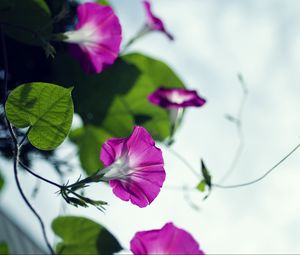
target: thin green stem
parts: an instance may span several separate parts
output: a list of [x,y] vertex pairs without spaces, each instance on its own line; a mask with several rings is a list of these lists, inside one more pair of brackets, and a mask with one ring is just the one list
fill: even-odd
[[136,35],[131,38],[124,46],[120,54],[122,55],[123,54],[127,51],[129,47],[133,44],[139,39],[151,31],[152,30],[148,27],[150,26],[144,25],[136,34]]
[[94,178],[93,179],[93,175],[91,176],[90,176],[86,178],[69,185],[65,186],[66,190],[67,189],[75,190],[82,187],[86,187],[84,186],[89,183],[96,182]]
[[245,105],[248,94],[248,91],[247,86],[241,74],[238,74],[239,83],[240,83],[243,94],[239,107],[237,117],[234,122],[236,126],[239,142],[239,143],[233,158],[230,164],[228,169],[225,172],[225,173],[219,182],[219,183],[223,183],[227,179],[228,179],[235,169],[239,160],[244,147],[244,141],[243,126],[243,122],[242,122]]
[[251,185],[256,183],[263,179],[267,176],[272,172],[280,165],[289,157],[300,147],[300,144],[299,144],[295,147],[283,158],[267,171],[260,177],[252,181],[247,182],[239,184],[233,185],[228,185],[212,184],[214,187],[226,189],[237,188]]
[[[216,183],[212,183],[212,186],[217,188],[228,189],[243,187],[251,185],[256,183],[260,181],[266,177],[272,172],[286,160],[295,152],[299,149],[300,145],[299,143],[298,145],[294,147],[291,151],[278,162],[272,167],[268,170],[260,177],[251,181],[239,184],[229,185],[223,185]],[[179,159],[194,173],[199,176],[199,175],[195,173],[194,169],[192,167],[181,155],[174,151],[171,152]],[[164,188],[166,188],[170,190],[178,190],[193,191],[197,191],[197,189],[193,188],[189,188],[177,186],[168,186]]]
[[167,145],[164,144],[167,149],[177,158],[193,173],[196,177],[200,179],[201,177],[200,173],[198,173],[188,161],[178,153]]

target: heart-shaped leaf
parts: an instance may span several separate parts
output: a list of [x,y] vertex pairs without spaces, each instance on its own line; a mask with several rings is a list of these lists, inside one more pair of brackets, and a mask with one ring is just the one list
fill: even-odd
[[80,115],[83,120],[85,125],[91,124],[109,132],[115,137],[125,137],[129,135],[134,124],[141,125],[145,127],[156,140],[163,140],[170,135],[170,121],[168,112],[160,107],[154,106],[148,101],[147,97],[159,87],[184,87],[183,83],[175,73],[163,62],[141,54],[131,54],[122,56],[108,69],[101,74],[93,75],[88,75],[83,72],[77,62],[71,58],[59,52],[53,62],[53,67],[55,82],[63,85],[68,84],[74,84],[76,88],[73,95],[76,112]]
[[58,236],[62,238],[62,241],[58,244],[56,249],[58,254],[101,254],[111,254],[119,252],[122,248],[116,238],[105,228],[99,224],[93,221],[83,217],[69,216],[63,216],[55,219],[52,223],[52,229]]
[[71,126],[74,110],[71,95],[72,88],[67,89],[56,85],[47,83],[36,82],[34,83],[28,83],[19,86],[10,93],[6,102],[5,109],[7,118],[15,127],[20,128],[30,127],[28,138],[31,144],[41,150],[49,150],[54,149],[62,143],[68,134]]

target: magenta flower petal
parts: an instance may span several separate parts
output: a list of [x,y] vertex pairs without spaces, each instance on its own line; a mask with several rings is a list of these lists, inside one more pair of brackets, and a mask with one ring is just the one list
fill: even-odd
[[174,38],[169,32],[167,32],[163,23],[162,20],[155,16],[152,11],[151,8],[150,2],[147,0],[146,0],[142,3],[144,3],[144,7],[146,12],[147,24],[151,30],[154,30],[162,32],[171,40],[175,39]]
[[133,238],[130,243],[130,248],[134,255],[138,255],[142,254],[146,255],[151,254],[188,254],[204,254],[204,252],[200,249],[198,244],[192,236],[187,232],[173,225],[173,223],[166,223],[161,229],[146,231],[137,232]]
[[85,72],[90,73],[99,73],[109,66],[113,64],[119,54],[121,41],[121,27],[118,18],[114,13],[111,7],[107,6],[103,6],[97,3],[87,2],[89,3],[80,4],[77,8],[77,13],[78,21],[76,25],[75,31],[69,31],[63,34],[66,36],[65,41],[71,43],[70,48],[70,52],[80,63]]
[[190,90],[179,88],[174,88],[170,89],[164,88],[160,88],[156,90],[156,91],[149,95],[148,99],[151,103],[159,106],[165,108],[171,109],[190,107],[190,106],[199,107],[204,105],[206,101],[205,99],[199,96],[195,90]]
[[112,138],[108,140],[103,144],[100,156],[100,158],[104,165],[107,166],[111,165],[115,160],[116,158],[120,158],[122,153],[123,145],[127,138]]
[[118,138],[108,139],[102,147],[100,158],[106,167],[104,170],[103,180],[107,180],[112,188],[115,195],[121,199],[126,201],[130,201],[134,204],[140,207],[144,207],[150,204],[158,195],[165,179],[165,175],[164,164],[161,150],[155,146],[155,142],[145,128],[136,126],[131,135],[127,138]]

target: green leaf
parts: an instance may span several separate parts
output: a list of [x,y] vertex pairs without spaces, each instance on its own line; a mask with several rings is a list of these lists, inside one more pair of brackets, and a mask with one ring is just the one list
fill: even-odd
[[200,182],[199,183],[196,188],[201,192],[204,192],[205,190],[206,184],[205,180],[203,180]]
[[212,186],[211,180],[211,176],[206,166],[205,165],[204,161],[201,158],[201,169],[202,173],[205,183],[209,188],[210,190]]
[[97,0],[98,3],[104,5],[110,5],[110,3],[106,0]]
[[81,164],[85,171],[89,174],[93,173],[102,166],[99,159],[100,150],[102,145],[108,138],[115,137],[125,137],[129,136],[135,124],[144,126],[156,140],[162,141],[170,135],[170,123],[168,111],[160,108],[149,103],[147,99],[148,95],[161,86],[168,87],[183,87],[184,85],[171,69],[167,65],[162,62],[140,54],[131,54],[123,56],[117,60],[114,65],[102,73],[97,75],[88,75],[83,72],[77,62],[64,54],[58,53],[53,62],[54,82],[61,84],[75,84],[76,89],[74,90],[73,97],[76,112],[80,115],[83,120],[86,127],[75,132],[78,139],[74,139],[74,133],[72,133],[71,138],[79,147]]
[[63,216],[55,219],[52,223],[52,228],[55,234],[62,238],[62,241],[57,245],[56,249],[58,254],[112,254],[120,251],[122,248],[117,240],[109,231],[99,224],[93,221],[86,218],[81,217],[69,216]]
[[2,243],[4,242],[0,243],[0,254],[3,255],[9,255],[10,253],[9,248],[7,244],[8,243]]
[[28,83],[19,86],[10,93],[6,102],[5,110],[7,118],[15,127],[20,128],[30,127],[28,138],[31,144],[41,150],[50,150],[54,149],[62,143],[68,134],[71,126],[74,110],[71,95],[72,88],[67,89],[53,84],[37,82],[35,83]]
[[[2,175],[1,174],[0,172],[0,191],[3,187],[5,182],[4,183],[4,179]],[[0,252],[0,254],[1,254],[1,253]]]
[[153,91],[162,86],[167,87],[184,87],[183,83],[169,67],[161,61],[139,54],[131,54],[120,57],[111,68],[98,75],[88,75],[83,72],[77,62],[68,56],[61,54],[57,54],[53,67],[55,82],[62,84],[75,84],[76,89],[73,96],[76,111],[81,117],[86,125],[91,124],[101,128],[115,137],[125,137],[129,135],[134,124],[143,125],[152,135],[156,139],[161,141],[170,135],[170,122],[168,112],[160,107],[154,106],[148,102],[147,98]]
[[11,37],[19,41],[30,44],[36,45],[40,45],[45,46],[51,36],[52,32],[51,14],[49,8],[44,0],[11,0],[7,1],[0,1],[0,23],[4,24],[4,31]]
[[90,125],[71,131],[69,138],[78,146],[79,150],[79,154],[81,165],[88,175],[94,174],[95,172],[103,167],[103,165],[100,160],[100,152],[102,144],[112,135],[108,133],[100,128],[95,127]]

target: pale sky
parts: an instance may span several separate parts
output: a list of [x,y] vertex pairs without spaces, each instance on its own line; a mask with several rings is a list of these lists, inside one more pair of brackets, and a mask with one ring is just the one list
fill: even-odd
[[[235,184],[252,180],[260,176],[282,158],[300,142],[300,122],[299,118],[300,100],[300,32],[300,1],[293,0],[153,0],[153,11],[163,19],[167,28],[175,37],[175,41],[171,42],[162,34],[154,33],[143,38],[132,47],[129,51],[138,51],[163,60],[173,68],[189,88],[195,89],[207,99],[207,105],[202,108],[188,110],[181,128],[177,134],[174,149],[189,161],[200,172],[200,157],[204,159],[216,182],[221,178],[231,162],[239,142],[234,124],[224,118],[225,114],[236,115],[242,94],[237,77],[238,72],[242,73],[249,89],[243,117],[243,126],[245,146],[236,169],[225,184]],[[207,200],[203,203],[201,194],[196,192],[189,193],[189,198],[201,209],[195,210],[188,204],[182,191],[171,190],[167,187],[186,185],[193,188],[198,182],[190,171],[176,158],[162,147],[164,154],[167,179],[159,196],[149,207],[141,209],[127,202],[123,202],[113,195],[110,188],[102,184],[94,185],[87,191],[91,197],[108,201],[110,205],[104,215],[94,208],[78,209],[67,206],[68,214],[84,215],[104,225],[117,237],[124,247],[129,248],[129,242],[136,231],[159,228],[169,221],[191,233],[206,253],[255,253],[300,253],[300,205],[299,201],[300,159],[300,149],[261,183],[239,189],[227,190],[215,189]],[[1,168],[9,170],[5,174],[9,181],[0,201],[15,218],[43,244],[40,230],[37,221],[17,194],[12,175],[12,165],[1,161]],[[124,40],[128,40],[143,24],[144,14],[140,0],[111,0],[123,26]],[[40,193],[34,202],[48,226],[59,211],[59,200],[54,193],[56,189],[43,184]],[[42,174],[57,181],[57,176],[44,164],[39,163],[33,168]],[[27,175],[20,174],[28,195],[34,183],[33,178]],[[49,236],[53,239],[50,228],[48,228]]]

